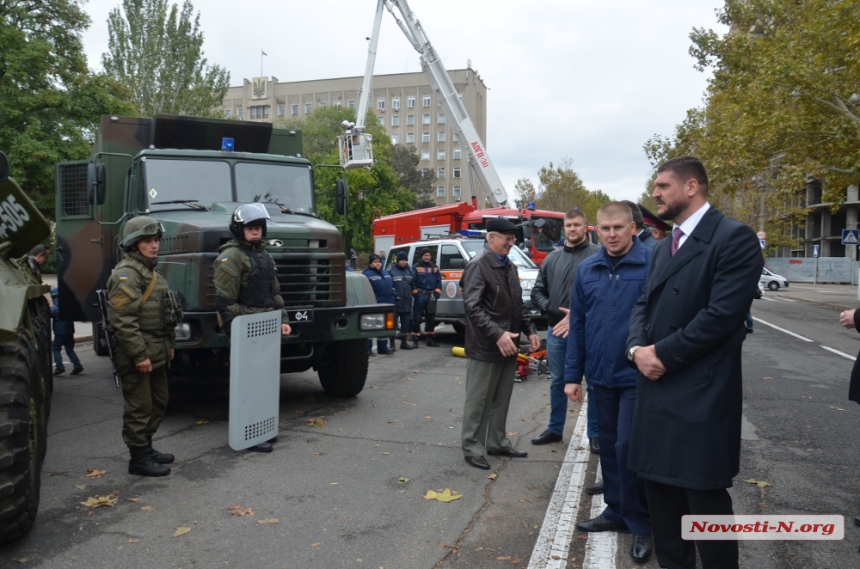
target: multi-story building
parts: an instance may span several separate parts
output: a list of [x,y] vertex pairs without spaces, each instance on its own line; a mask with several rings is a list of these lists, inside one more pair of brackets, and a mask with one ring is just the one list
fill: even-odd
[[[435,195],[436,203],[440,205],[470,199],[470,191],[467,152],[454,132],[450,118],[422,72],[373,76],[370,105],[394,143],[416,147],[420,159],[419,167],[432,170],[436,174]],[[275,126],[289,118],[305,119],[317,109],[328,106],[342,106],[353,108],[358,107],[363,76],[292,82],[281,82],[275,77],[245,79],[242,86],[230,87],[223,101],[223,110],[227,116],[244,120],[272,122]],[[482,140],[486,146],[486,87],[477,72],[469,66],[465,69],[447,71]],[[480,192],[479,180],[475,180],[476,191]]]

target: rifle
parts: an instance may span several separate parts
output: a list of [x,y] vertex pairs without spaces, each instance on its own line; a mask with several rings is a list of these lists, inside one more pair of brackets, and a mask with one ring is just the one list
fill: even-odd
[[99,312],[99,325],[102,337],[95,340],[98,341],[103,341],[107,347],[108,353],[112,366],[115,383],[118,389],[120,386],[120,378],[116,368],[114,352],[115,348],[115,340],[110,332],[110,328],[108,316],[107,293],[103,288],[96,291],[98,302],[97,304]]

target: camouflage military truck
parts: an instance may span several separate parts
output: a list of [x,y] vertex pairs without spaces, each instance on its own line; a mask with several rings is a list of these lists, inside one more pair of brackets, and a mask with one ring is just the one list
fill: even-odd
[[49,224],[15,182],[9,176],[9,163],[4,153],[0,152],[0,284],[0,303],[4,308],[0,313],[0,543],[23,536],[34,523],[39,505],[41,468],[47,447],[47,424],[52,386],[50,317],[48,304],[44,295],[49,292],[49,287],[38,283],[27,263],[27,255],[32,247],[42,242],[51,233]]
[[[231,213],[242,203],[263,202],[271,217],[266,235],[267,249],[275,259],[281,291],[294,332],[281,343],[281,368],[284,373],[316,369],[324,390],[333,396],[352,397],[363,389],[367,373],[366,338],[392,335],[393,305],[377,305],[367,280],[347,271],[341,236],[337,228],[315,214],[314,168],[301,155],[301,132],[276,129],[266,123],[158,115],[154,119],[102,116],[90,160],[56,164],[56,202],[58,278],[61,318],[93,322],[95,338],[99,338],[96,290],[101,289],[121,256],[118,237],[124,224],[135,216],[148,215],[160,221],[166,230],[160,249],[158,270],[182,299],[184,319],[177,327],[177,353],[171,368],[176,374],[205,376],[227,368],[229,338],[217,326],[213,266],[219,247],[232,238],[228,229]],[[345,213],[345,183],[338,181],[338,212]],[[96,340],[96,351],[104,355],[108,348]]]

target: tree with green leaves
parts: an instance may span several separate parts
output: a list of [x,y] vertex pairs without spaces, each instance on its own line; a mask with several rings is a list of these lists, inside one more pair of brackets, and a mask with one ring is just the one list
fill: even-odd
[[18,0],[10,2],[0,2],[0,148],[9,156],[13,176],[43,212],[52,216],[54,207],[54,162],[81,159],[88,157],[92,142],[91,137],[102,114],[129,112],[130,108],[124,101],[127,95],[110,77],[89,71],[80,36],[90,23],[80,0]]
[[160,113],[209,117],[222,117],[220,106],[229,86],[229,72],[217,65],[209,66],[203,52],[204,34],[199,28],[200,14],[194,14],[190,0],[185,0],[181,9],[167,0],[123,0],[122,6],[112,10],[108,16],[109,51],[102,56],[102,64],[108,74],[129,88],[132,94],[131,100],[140,116],[153,116]]
[[[345,220],[335,212],[335,193],[336,179],[343,176],[343,171],[330,168],[318,168],[316,172],[317,198],[317,212],[320,217],[336,225],[343,225],[344,247],[354,247],[359,252],[372,251],[373,244],[371,224],[375,217],[412,210],[415,194],[402,184],[394,165],[394,148],[389,137],[374,112],[368,112],[365,131],[372,135],[375,164],[372,169],[352,169],[345,172],[349,190],[348,214]],[[313,164],[339,164],[339,151],[336,138],[345,131],[341,125],[344,120],[355,122],[355,110],[341,107],[319,108],[303,121],[292,119],[278,123],[279,128],[301,128],[305,155]]]
[[579,207],[586,215],[589,220],[594,220],[598,209],[612,199],[600,190],[588,190],[578,175],[572,168],[573,161],[569,158],[565,158],[560,165],[556,166],[551,162],[539,170],[538,175],[539,184],[536,189],[529,179],[520,179],[516,185],[517,191],[522,195],[531,190],[537,196],[536,205],[539,209],[552,211],[565,212],[574,207]]
[[436,177],[431,169],[419,168],[420,160],[417,150],[414,146],[407,146],[399,144],[393,146],[393,166],[399,178],[399,184],[414,194],[412,209],[420,209],[437,206],[432,193]]

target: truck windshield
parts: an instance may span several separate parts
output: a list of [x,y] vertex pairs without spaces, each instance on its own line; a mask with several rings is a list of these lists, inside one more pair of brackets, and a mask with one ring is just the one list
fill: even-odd
[[[519,267],[531,269],[536,269],[537,265],[532,260],[527,257],[523,251],[515,245],[510,249],[509,257],[513,263]],[[461,242],[470,259],[476,256],[484,247],[484,242],[481,240],[463,240]]]
[[537,250],[543,252],[548,253],[555,249],[555,244],[564,237],[564,218],[542,217],[533,216],[531,220],[543,219],[544,223],[543,228],[535,228],[533,232],[533,238],[534,244]]
[[264,163],[240,163],[236,164],[235,168],[238,202],[256,202],[273,203],[297,213],[313,213],[313,201],[310,170],[308,166]]
[[144,162],[145,176],[145,192],[148,203],[147,208],[152,211],[182,208],[181,202],[190,201],[209,207],[215,202],[224,201],[228,202],[232,201],[230,168],[227,162],[211,160],[178,160],[149,158]]

